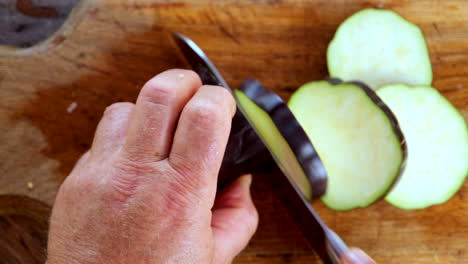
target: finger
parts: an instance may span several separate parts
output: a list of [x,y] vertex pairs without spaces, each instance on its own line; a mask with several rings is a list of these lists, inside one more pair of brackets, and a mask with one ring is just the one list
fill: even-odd
[[90,155],[90,152],[88,151],[81,156],[75,164],[75,165],[72,170],[70,174],[74,174],[72,173],[80,169],[85,165],[88,160]]
[[[200,193],[200,191],[209,190],[209,197],[205,196],[211,201],[210,208],[212,205],[216,190],[216,181],[230,131],[231,121],[235,111],[235,103],[231,94],[224,88],[217,86],[202,86],[184,108],[177,126],[171,151],[169,155],[168,162],[178,173],[182,177],[181,181],[187,186]],[[188,174],[192,177],[183,178]]]
[[164,72],[158,75],[144,85],[138,97],[135,108],[131,118],[130,125],[124,148],[129,157],[139,160],[148,159],[152,161],[156,161],[166,159],[171,145],[174,128],[177,120],[183,107],[201,85],[201,81],[197,74],[192,71],[176,69]]
[[377,263],[373,260],[365,253],[361,250],[359,249],[353,248],[349,250],[348,250],[343,257],[342,260],[344,264],[375,264]]
[[129,103],[115,103],[108,107],[107,107],[99,124],[96,130],[91,149],[91,154],[94,155],[105,156],[111,153],[115,153],[123,144],[128,128],[129,120],[135,104]]
[[212,228],[214,237],[215,249],[215,254],[213,263],[231,263],[234,258],[245,248],[255,232],[258,225],[258,214],[252,201],[250,194],[250,187],[252,179],[252,175],[245,175],[238,179],[224,190],[216,200],[212,215]]

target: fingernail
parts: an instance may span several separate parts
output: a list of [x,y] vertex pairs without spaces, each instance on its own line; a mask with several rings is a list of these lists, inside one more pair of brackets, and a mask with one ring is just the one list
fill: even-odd
[[250,188],[250,187],[252,183],[252,176],[251,174],[247,174],[247,175],[242,176],[241,181],[242,184],[248,188]]
[[375,263],[374,261],[361,250],[357,249],[352,249],[346,253],[345,260],[346,260],[345,263],[350,264],[370,264]]

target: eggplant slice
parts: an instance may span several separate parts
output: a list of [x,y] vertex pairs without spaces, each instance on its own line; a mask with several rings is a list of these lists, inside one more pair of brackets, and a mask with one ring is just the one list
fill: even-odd
[[399,127],[397,120],[391,111],[372,89],[360,82],[344,83],[337,79],[326,81],[311,82],[304,85],[293,94],[289,102],[289,106],[309,137],[314,143],[328,173],[328,186],[326,194],[322,198],[323,202],[329,207],[336,210],[347,210],[359,207],[365,207],[384,197],[394,185],[403,171],[407,151],[404,137]]
[[239,89],[234,91],[235,97],[240,109],[252,122],[251,124],[266,144],[272,155],[277,162],[279,167],[285,172],[286,176],[291,176],[298,187],[307,199],[317,198],[322,196],[325,192],[327,187],[327,173],[322,162],[309,138],[283,100],[277,95],[269,91],[261,85],[258,81],[252,80],[248,80],[243,83]]
[[327,61],[329,73],[332,77],[340,78],[346,81],[357,80],[364,82],[375,90],[387,84],[396,83],[405,83],[411,85],[431,85],[432,79],[432,69],[426,41],[420,28],[409,22],[393,11],[376,9],[365,9],[356,13],[344,21],[339,27],[328,47],[327,54]]
[[436,204],[440,204],[448,200],[457,192],[464,182],[468,174],[468,127],[463,117],[454,106],[435,89],[428,86],[411,87],[401,84],[385,86],[377,92],[382,99],[392,109],[399,121],[408,143],[409,154],[406,169],[403,174],[401,180],[385,199],[395,206],[404,209],[422,209]]

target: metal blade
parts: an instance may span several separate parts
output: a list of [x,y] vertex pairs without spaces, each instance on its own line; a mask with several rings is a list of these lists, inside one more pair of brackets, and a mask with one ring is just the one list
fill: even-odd
[[203,84],[208,85],[216,85],[224,87],[228,89],[232,93],[231,89],[228,85],[215,66],[197,44],[196,44],[190,39],[179,33],[173,33],[173,37],[188,63],[189,63],[194,71],[199,74]]
[[309,202],[301,195],[299,190],[290,181],[289,177],[286,177],[278,168],[272,175],[272,187],[275,193],[305,237],[309,243],[325,264],[341,263],[340,258],[348,249],[347,245],[344,242],[337,234],[327,227]]

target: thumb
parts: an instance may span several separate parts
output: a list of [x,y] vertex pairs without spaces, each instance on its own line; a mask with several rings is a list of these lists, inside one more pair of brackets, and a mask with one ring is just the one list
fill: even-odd
[[252,201],[250,193],[250,187],[252,180],[252,175],[244,175],[238,179],[220,193],[215,202],[212,214],[212,227],[214,239],[214,250],[215,254],[213,263],[231,263],[234,258],[244,249],[255,232],[258,225],[258,213]]
[[374,261],[366,254],[361,250],[360,249],[352,248],[346,252],[342,259],[344,264],[376,264],[376,262]]

